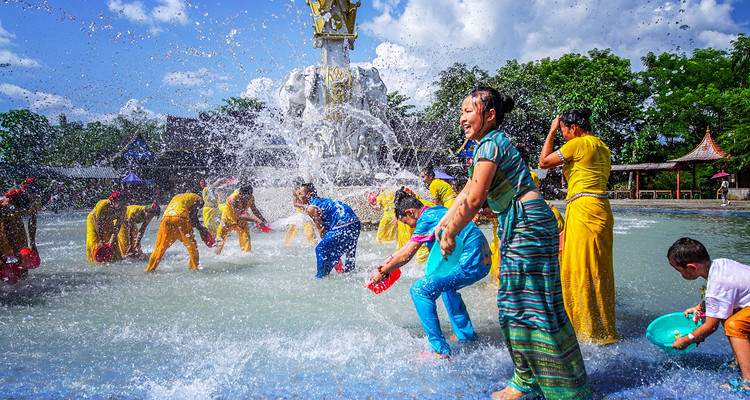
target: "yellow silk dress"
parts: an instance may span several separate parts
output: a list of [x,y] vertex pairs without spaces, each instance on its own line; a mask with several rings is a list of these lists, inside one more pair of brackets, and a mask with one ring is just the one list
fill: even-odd
[[[251,242],[249,226],[247,221],[239,219],[233,208],[230,205],[230,201],[239,196],[239,188],[228,197],[225,203],[218,206],[221,213],[221,222],[217,231],[217,241],[220,242],[217,254],[220,254],[226,242],[227,237],[231,231],[236,231],[238,235],[240,247],[243,252],[251,252]],[[254,202],[254,196],[248,201],[244,211],[253,206]]]
[[[118,236],[118,243],[122,255],[125,256],[135,243],[139,229],[138,224],[143,224],[146,220],[146,209],[149,207],[136,205],[129,205],[126,209],[126,217],[121,226]],[[138,250],[142,254],[142,250],[140,247]],[[133,225],[131,230],[130,225]]]
[[[86,249],[88,262],[95,263],[94,252],[98,246],[100,241],[108,242],[113,234],[118,234],[114,230],[116,220],[124,221],[126,217],[126,209],[124,208],[117,212],[109,200],[105,199],[99,201],[94,208],[88,215],[87,220],[87,242]],[[122,259],[122,255],[120,250],[118,241],[114,240],[112,246],[113,254],[110,261],[117,261]],[[96,229],[97,222],[101,225],[102,237],[98,236]]]
[[567,200],[563,237],[561,242],[560,271],[565,307],[575,330],[579,341],[603,344],[618,342],[620,337],[615,327],[615,287],[613,267],[613,218],[606,190],[611,164],[610,151],[600,139],[594,136],[588,135],[571,139],[557,151],[564,163],[563,173],[568,183]]
[[432,196],[432,199],[439,199],[438,202],[447,208],[451,206],[456,197],[456,193],[455,192],[449,183],[443,180],[435,178],[432,181],[429,186],[430,195]]
[[[315,229],[311,220],[307,219],[304,224],[303,227],[306,237],[308,243],[312,243],[315,239],[316,236]],[[290,244],[299,228],[298,224],[291,224],[288,228],[286,237],[285,242],[286,246]],[[293,193],[294,198],[294,202],[300,204],[302,203],[300,196],[299,190],[295,190]],[[300,207],[295,207],[295,212],[300,213],[304,211],[304,209]]]
[[3,229],[5,233],[7,242],[10,246],[20,248],[29,247],[29,240],[24,222],[24,218],[34,215],[38,215],[41,208],[41,200],[38,199],[32,203],[27,211],[22,213],[21,212],[11,213],[3,224]]
[[221,217],[221,213],[218,208],[222,201],[220,196],[214,188],[204,187],[202,193],[204,204],[202,211],[202,217],[204,226],[207,228],[212,235],[218,235],[218,229]]
[[391,242],[397,240],[398,233],[398,229],[395,211],[395,194],[389,190],[384,190],[376,196],[376,201],[384,212],[379,223],[376,240],[381,244]]
[[158,231],[154,250],[149,259],[148,266],[145,272],[150,272],[156,269],[167,249],[177,240],[181,241],[188,251],[190,258],[189,269],[194,270],[198,270],[199,260],[199,255],[193,227],[190,217],[191,211],[202,203],[201,196],[193,193],[184,193],[174,196],[165,209]]

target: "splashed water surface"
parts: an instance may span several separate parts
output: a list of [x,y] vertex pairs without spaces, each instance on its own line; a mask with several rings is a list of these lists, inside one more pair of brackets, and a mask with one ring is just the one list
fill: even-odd
[[[385,258],[396,246],[375,244],[374,232],[362,232],[355,271],[348,275],[335,274],[324,280],[312,279],[315,271],[314,245],[307,244],[301,231],[290,246],[284,246],[284,229],[252,234],[253,254],[240,253],[235,236],[231,236],[222,255],[216,255],[200,244],[202,272],[187,271],[188,256],[180,243],[173,245],[154,274],[143,274],[146,260],[130,260],[104,267],[86,265],[84,253],[85,214],[40,217],[39,249],[44,263],[17,286],[0,286],[0,384],[4,398],[165,398],[176,399],[265,397],[304,398],[422,395],[456,398],[457,394],[485,396],[487,392],[503,387],[512,374],[512,365],[498,329],[495,288],[489,278],[461,291],[481,340],[473,343],[451,343],[455,355],[448,362],[421,356],[428,346],[409,295],[409,286],[423,274],[420,265],[408,264],[400,281],[385,293],[376,296],[362,287],[369,273],[368,266]],[[694,393],[701,396],[732,398],[712,385],[695,384],[691,376],[723,383],[731,377],[714,368],[731,357],[727,341],[719,331],[694,351],[681,356],[669,356],[647,342],[644,335],[647,324],[661,314],[682,310],[699,302],[701,281],[685,282],[665,261],[666,250],[677,237],[690,236],[702,241],[713,257],[727,257],[750,263],[748,217],[628,212],[615,212],[615,267],[617,287],[618,327],[624,338],[620,344],[603,347],[581,344],[593,389],[602,397],[674,396]],[[145,235],[144,249],[152,249],[158,223],[152,223]],[[445,334],[450,335],[450,326],[442,305],[438,307]]]

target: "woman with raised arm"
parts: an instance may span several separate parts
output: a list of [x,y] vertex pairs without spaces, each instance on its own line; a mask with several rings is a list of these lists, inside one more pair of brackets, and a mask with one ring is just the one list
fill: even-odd
[[[562,165],[564,176],[568,184],[560,270],[565,306],[579,340],[601,344],[616,343],[620,338],[615,326],[615,288],[613,268],[613,218],[606,189],[611,167],[611,157],[609,149],[599,138],[591,134],[590,108],[568,110],[553,120],[540,156],[540,167],[546,169]],[[565,143],[558,151],[553,151],[554,139],[559,130]]]

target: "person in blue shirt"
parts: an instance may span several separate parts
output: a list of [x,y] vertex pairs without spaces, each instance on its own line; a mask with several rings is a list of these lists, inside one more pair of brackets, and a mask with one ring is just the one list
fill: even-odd
[[347,273],[355,268],[355,261],[356,249],[361,227],[360,220],[349,206],[339,201],[318,197],[316,189],[312,183],[301,184],[300,193],[300,200],[306,207],[306,212],[313,220],[319,231],[321,240],[316,247],[317,270],[316,278],[322,278],[328,275],[344,254],[346,259],[343,269]]
[[[447,275],[438,272],[422,277],[413,284],[410,292],[423,328],[428,338],[433,354],[440,358],[450,358],[451,351],[441,330],[437,314],[436,299],[442,297],[453,328],[454,334],[458,340],[477,340],[466,306],[457,290],[470,285],[480,280],[488,274],[491,264],[491,250],[484,235],[474,223],[469,223],[458,236],[463,243],[463,250],[457,263]],[[395,211],[397,219],[415,229],[409,242],[386,260],[375,272],[372,278],[373,282],[380,282],[386,279],[390,273],[408,263],[423,244],[430,250],[435,242],[434,229],[448,209],[443,206],[426,207],[414,196],[403,188],[395,194]]]

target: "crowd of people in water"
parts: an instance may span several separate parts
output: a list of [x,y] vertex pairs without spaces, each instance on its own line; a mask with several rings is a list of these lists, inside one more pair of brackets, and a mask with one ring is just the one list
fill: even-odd
[[[606,145],[592,133],[591,109],[572,109],[553,119],[539,157],[539,168],[547,169],[561,166],[567,185],[565,217],[542,197],[538,176],[529,169],[527,152],[514,146],[502,128],[503,117],[515,107],[513,99],[485,86],[472,91],[462,102],[460,124],[467,138],[478,142],[469,172],[448,182],[438,177],[430,166],[420,172],[431,197],[423,198],[405,186],[395,191],[382,188],[366,193],[370,206],[382,213],[376,236],[377,243],[396,243],[396,251],[371,272],[370,284],[385,284],[412,258],[423,264],[432,252],[453,263],[448,270],[427,272],[411,286],[411,297],[429,343],[429,353],[444,360],[451,357],[449,340],[472,341],[478,338],[459,290],[489,276],[497,285],[497,300],[500,329],[515,368],[507,387],[491,394],[493,399],[515,399],[542,393],[546,399],[586,399],[592,397],[579,342],[607,345],[621,340],[616,327],[613,257],[613,217],[606,190],[612,157]],[[269,231],[268,223],[257,206],[251,184],[243,183],[225,199],[220,195],[229,182],[221,178],[212,182],[201,181],[202,193],[177,193],[162,212],[160,205],[129,205],[128,194],[118,190],[98,202],[87,218],[86,252],[89,263],[112,263],[127,257],[145,257],[141,242],[149,222],[161,215],[156,241],[145,272],[154,272],[169,247],[179,240],[189,252],[189,269],[198,270],[200,263],[195,233],[219,254],[235,231],[242,252],[251,252],[251,226]],[[708,282],[702,303],[685,310],[685,314],[701,313],[706,322],[688,335],[676,339],[673,347],[680,349],[704,340],[722,323],[736,357],[726,365],[740,372],[740,377],[723,385],[727,389],[750,391],[750,266],[726,259],[711,259],[701,243],[683,237],[668,250],[668,262],[686,279],[706,278]],[[301,227],[309,243],[316,242],[316,278],[324,278],[334,270],[344,273],[355,269],[356,250],[361,228],[359,217],[347,203],[318,196],[315,185],[297,178],[293,183],[291,200],[296,211],[310,217],[288,227],[285,241],[288,245]],[[39,263],[36,242],[37,219],[41,203],[40,188],[32,177],[0,200],[2,280],[14,284]],[[440,329],[436,301],[442,297],[454,334],[447,339]],[[477,226],[485,221],[493,225],[489,241]],[[560,132],[565,143],[555,150],[553,141]]]

